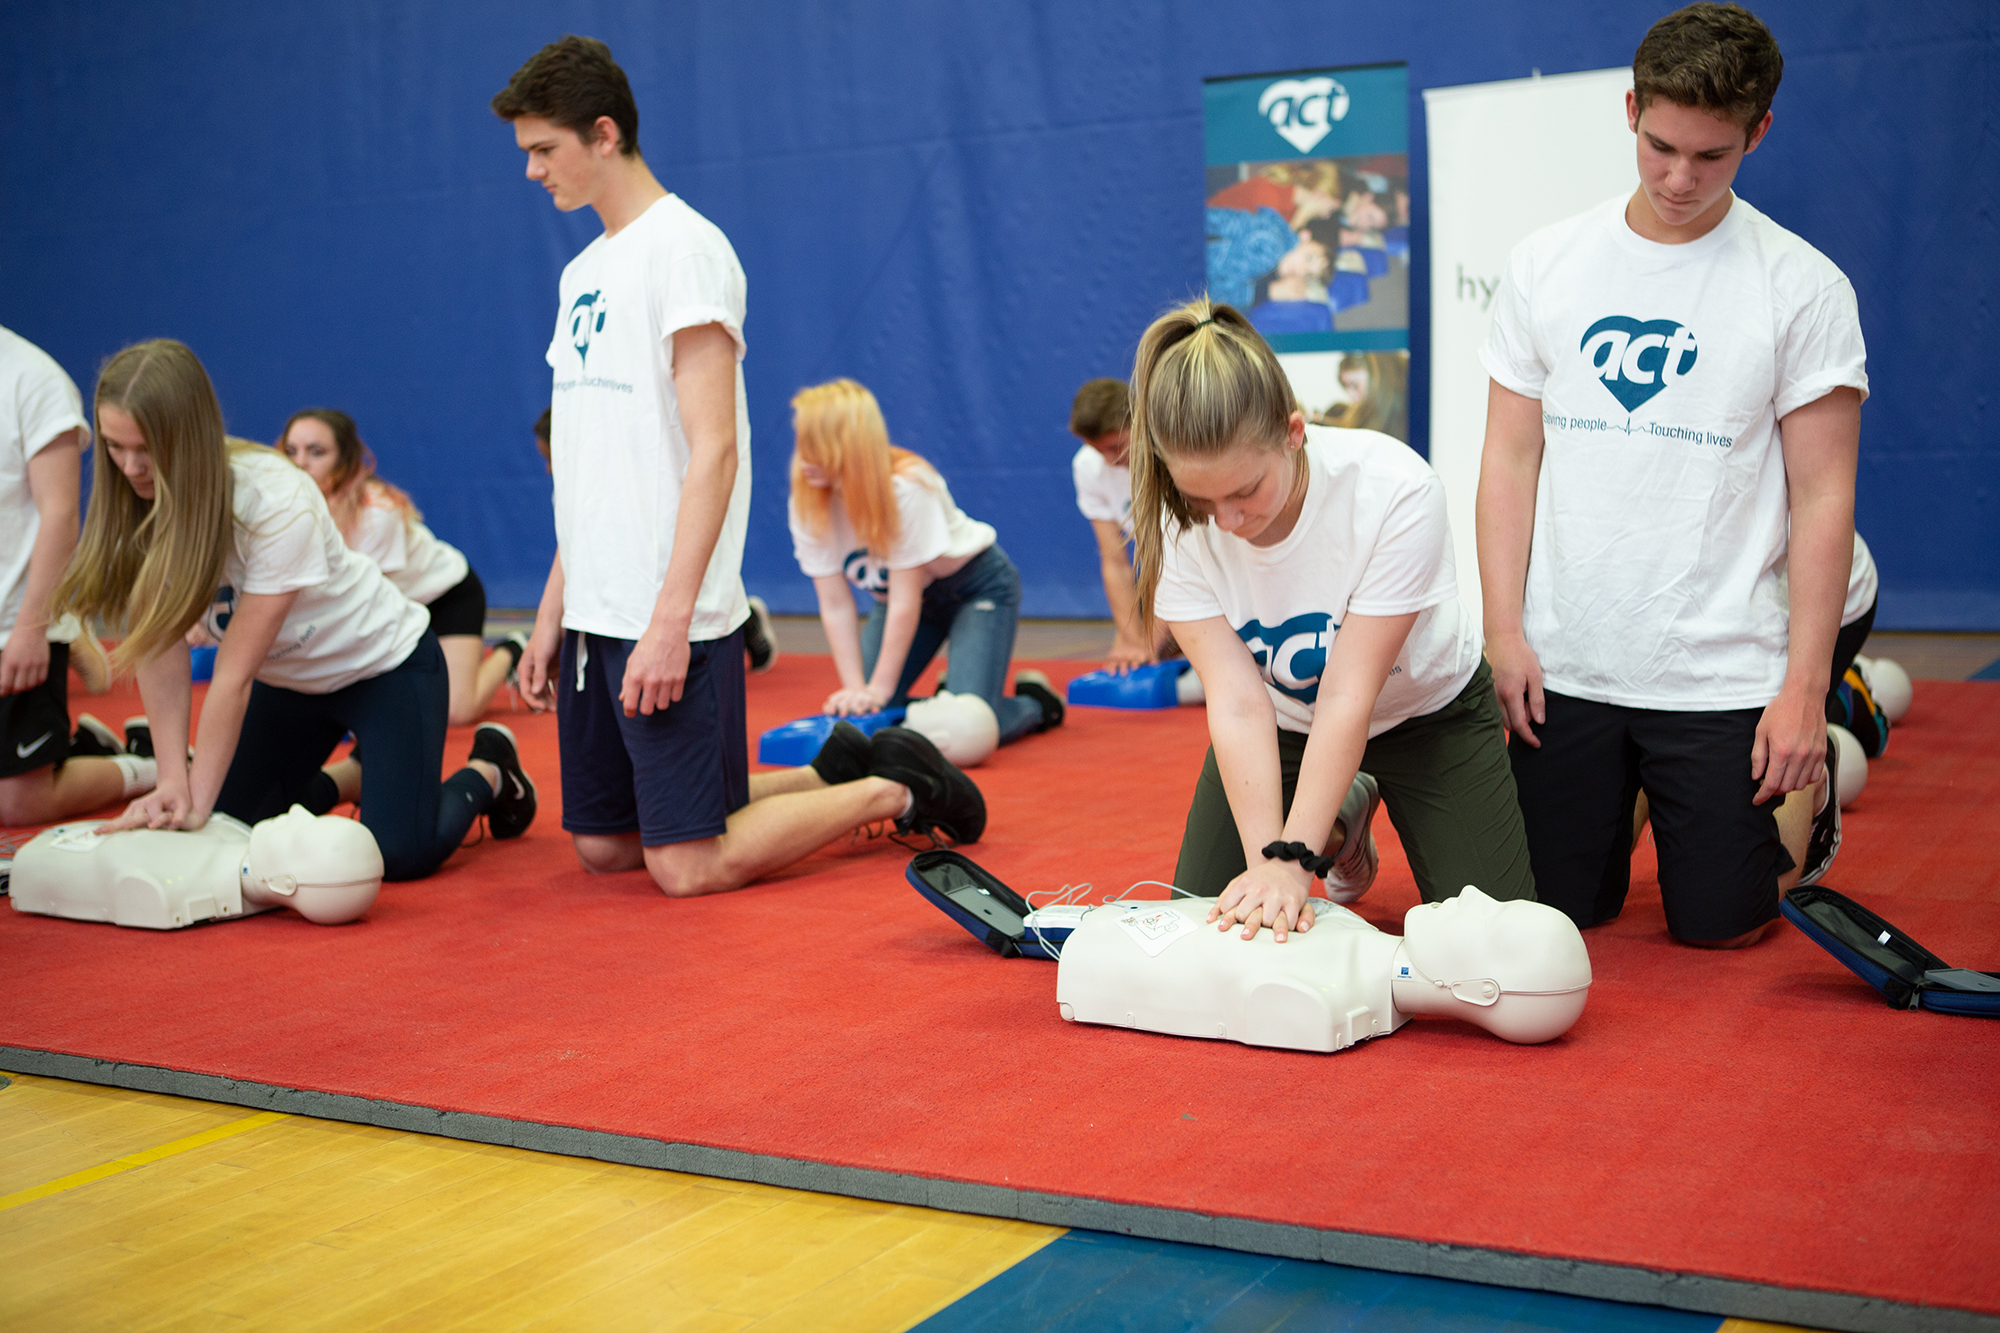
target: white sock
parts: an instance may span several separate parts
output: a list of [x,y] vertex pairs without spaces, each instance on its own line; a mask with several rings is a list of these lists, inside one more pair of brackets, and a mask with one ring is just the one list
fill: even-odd
[[112,756],[113,761],[119,768],[123,777],[122,797],[128,798],[151,791],[158,780],[156,759],[127,754]]
[[906,803],[896,818],[900,820],[909,816],[914,808],[914,792],[906,788]]

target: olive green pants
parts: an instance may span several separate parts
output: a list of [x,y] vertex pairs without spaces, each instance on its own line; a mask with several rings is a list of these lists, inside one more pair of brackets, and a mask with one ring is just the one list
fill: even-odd
[[[1409,719],[1368,741],[1360,767],[1375,778],[1425,902],[1453,897],[1468,883],[1499,900],[1536,898],[1527,843],[1490,671],[1483,659],[1465,688],[1451,703],[1433,713]],[[1179,856],[1174,884],[1201,896],[1217,896],[1246,866],[1242,845],[1211,746],[1196,787]],[[1305,734],[1279,729],[1278,739],[1284,811],[1290,811],[1307,742]]]

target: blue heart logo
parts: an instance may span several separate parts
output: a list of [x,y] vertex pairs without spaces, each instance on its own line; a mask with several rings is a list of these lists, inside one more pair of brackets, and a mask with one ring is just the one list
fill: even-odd
[[1629,413],[1688,374],[1696,363],[1699,348],[1692,330],[1671,320],[1640,321],[1624,316],[1608,316],[1588,327],[1578,349],[1608,390]]

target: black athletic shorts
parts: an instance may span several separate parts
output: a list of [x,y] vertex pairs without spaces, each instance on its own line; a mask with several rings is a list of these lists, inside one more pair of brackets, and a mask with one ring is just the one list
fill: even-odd
[[682,699],[649,715],[624,716],[620,696],[626,664],[636,643],[566,629],[559,656],[560,674],[555,681],[564,829],[576,835],[640,834],[643,847],[661,846],[718,837],[725,832],[727,817],[749,803],[744,641],[742,627],[723,638],[692,643]]
[[68,644],[51,642],[48,677],[39,685],[20,693],[0,695],[0,778],[14,777],[65,761],[68,756],[71,730],[67,707]]
[[1673,935],[1686,941],[1717,942],[1736,938],[1775,918],[1778,911],[1777,879],[1795,864],[1780,840],[1775,814],[1779,798],[1752,805],[1759,784],[1750,777],[1752,751],[1762,708],[1697,713],[1643,709],[1592,702],[1546,692],[1547,721],[1535,728],[1539,749],[1513,737],[1509,744],[1538,900],[1564,911],[1581,928],[1616,918],[1628,890],[1636,797],[1643,788],[1649,799],[1666,921]]
[[428,604],[433,632],[440,638],[469,635],[475,637],[483,637],[487,606],[486,595],[477,573],[468,566],[468,572],[464,579],[441,594]]

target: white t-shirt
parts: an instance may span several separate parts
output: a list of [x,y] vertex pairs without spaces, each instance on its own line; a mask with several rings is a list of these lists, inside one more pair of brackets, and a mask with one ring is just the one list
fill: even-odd
[[1852,285],[1827,258],[1738,198],[1715,230],[1691,243],[1667,246],[1638,237],[1625,223],[1624,196],[1531,235],[1512,252],[1481,359],[1497,384],[1542,403],[1545,438],[1523,612],[1525,636],[1539,658],[1547,689],[1598,702],[1675,711],[1762,707],[1777,695],[1787,666],[1788,601],[1780,581],[1788,550],[1788,491],[1777,421],[1843,385],[1866,393],[1865,354]]
[[918,568],[942,557],[973,557],[994,544],[998,536],[991,525],[969,518],[955,505],[943,476],[927,465],[919,465],[892,475],[892,488],[901,524],[898,537],[884,559],[874,559],[855,534],[839,494],[835,494],[829,507],[829,531],[821,535],[807,529],[795,503],[788,506],[789,524],[800,569],[811,579],[841,573],[855,586],[878,598],[887,597],[890,571]]
[[408,657],[429,625],[428,612],[396,589],[370,559],[347,547],[313,479],[274,451],[259,447],[232,450],[229,460],[233,482],[234,535],[224,568],[224,585],[202,622],[210,635],[220,641],[240,595],[299,592],[256,677],[261,682],[307,694],[326,694],[394,669]]
[[1432,713],[1457,698],[1478,666],[1482,647],[1478,628],[1458,597],[1444,490],[1430,466],[1402,442],[1378,432],[1308,425],[1305,452],[1311,469],[1298,523],[1282,542],[1264,549],[1225,534],[1212,523],[1194,525],[1166,544],[1155,602],[1156,615],[1169,622],[1191,622],[1223,615],[1249,648],[1270,693],[1281,729],[1309,732],[1320,680],[1340,624],[1350,614],[1391,616],[1419,613],[1376,701],[1368,732],[1371,738],[1412,717]]
[[1123,535],[1129,540],[1133,533],[1131,514],[1132,483],[1129,467],[1123,464],[1111,464],[1095,449],[1084,443],[1073,456],[1072,469],[1078,509],[1086,519],[1093,521],[1110,521],[1118,524]]
[[89,435],[78,390],[66,372],[41,349],[9,330],[0,327],[0,644],[11,631],[20,612],[32,550],[39,533],[39,514],[29,487],[28,460],[65,433],[81,426]]
[[424,524],[407,518],[388,496],[371,495],[364,503],[348,541],[351,548],[373,560],[390,582],[412,601],[426,605],[464,580],[469,572],[469,562],[459,550],[435,537]]
[[649,622],[671,558],[682,486],[691,458],[672,375],[672,337],[677,331],[713,323],[724,326],[736,343],[735,407],[738,466],[726,515],[699,591],[688,638],[696,643],[727,636],[750,615],[741,577],[751,484],[750,429],[742,370],[747,280],[725,235],[678,197],[668,194],[614,236],[601,235],[567,265],[561,278],[559,316],[547,356],[553,375],[551,458],[558,546],[565,576],[564,627],[621,639],[639,639]]

